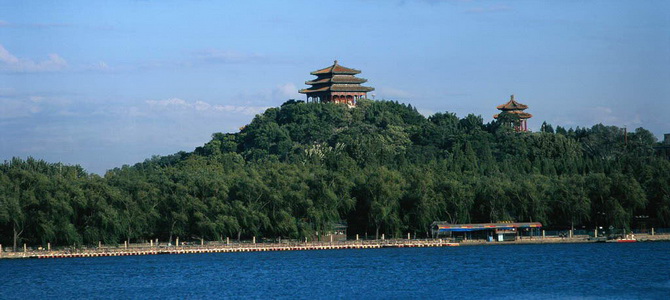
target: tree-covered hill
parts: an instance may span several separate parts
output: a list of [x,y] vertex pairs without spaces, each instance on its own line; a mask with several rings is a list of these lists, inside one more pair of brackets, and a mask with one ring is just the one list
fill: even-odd
[[78,166],[66,166],[33,159],[15,159],[0,165],[0,243],[7,245],[26,242],[30,245],[119,243],[125,240],[140,241],[156,238],[170,240],[177,236],[183,239],[216,239],[257,237],[312,238],[328,230],[337,222],[348,222],[348,234],[398,236],[409,232],[426,237],[431,222],[438,220],[453,222],[537,221],[554,228],[609,226],[633,228],[670,227],[670,160],[655,153],[656,138],[642,127],[626,135],[621,128],[599,124],[589,128],[569,129],[543,124],[541,132],[514,132],[499,121],[484,123],[482,118],[471,114],[461,119],[451,113],[438,113],[426,118],[411,106],[389,101],[362,100],[355,109],[336,104],[289,101],[258,116],[238,133],[214,133],[211,141],[189,153],[183,152],[108,171],[103,177],[87,173]]

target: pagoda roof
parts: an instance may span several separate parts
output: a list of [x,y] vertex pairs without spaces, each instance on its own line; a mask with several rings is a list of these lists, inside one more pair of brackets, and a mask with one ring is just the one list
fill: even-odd
[[528,119],[533,117],[533,115],[529,113],[524,112],[519,110],[516,110],[512,111],[505,111],[499,114],[495,114],[493,117],[496,119],[502,114],[510,114],[514,115],[520,119]]
[[505,111],[524,110],[528,108],[528,106],[515,101],[514,99],[514,95],[511,95],[511,98],[507,103],[497,106],[497,109]]
[[334,75],[331,77],[327,77],[305,82],[305,84],[309,85],[313,85],[333,83],[351,83],[358,84],[362,83],[367,82],[367,79],[361,78],[356,77],[352,75]]
[[361,73],[361,71],[355,69],[349,68],[339,65],[337,60],[335,60],[333,65],[328,67],[311,72],[310,74],[314,75],[329,74],[349,74],[351,75]]
[[356,84],[331,84],[333,85],[318,87],[312,87],[305,89],[299,90],[299,93],[307,94],[308,93],[327,92],[331,91],[338,92],[369,92],[375,89],[371,87],[367,87]]

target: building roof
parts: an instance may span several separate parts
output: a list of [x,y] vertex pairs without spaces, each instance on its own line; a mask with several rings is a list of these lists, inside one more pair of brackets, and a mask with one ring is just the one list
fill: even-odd
[[497,106],[497,109],[505,111],[516,110],[524,110],[528,108],[528,106],[515,101],[514,99],[514,95],[511,95],[511,98],[507,103]]
[[340,66],[336,60],[332,66],[312,72],[310,73],[317,76],[315,80],[306,81],[305,84],[313,86],[308,88],[299,90],[299,93],[306,94],[338,92],[354,92],[365,93],[375,90],[371,87],[362,86],[361,83],[367,82],[367,79],[359,78],[353,75],[361,72],[361,71]]
[[319,86],[315,86],[305,89],[299,90],[299,93],[307,94],[308,93],[326,92],[330,91],[341,92],[369,92],[375,89],[371,87],[367,87],[356,84],[331,84],[333,85]]
[[305,84],[310,85],[314,85],[331,83],[353,83],[358,84],[367,82],[367,79],[361,78],[356,77],[352,75],[334,75],[331,77],[326,77],[318,78],[314,80],[310,81],[306,81]]
[[337,60],[335,60],[333,65],[328,67],[311,72],[310,74],[314,75],[329,74],[351,74],[349,75],[357,74],[361,72],[362,71],[350,68],[349,68],[339,65]]
[[496,229],[507,230],[515,229],[520,228],[541,228],[542,224],[538,222],[530,222],[492,223],[464,224],[451,224],[444,222],[434,222],[431,227],[439,232],[467,232],[471,231],[492,230]]
[[[524,112],[519,110],[516,110],[512,111],[504,111],[500,114],[510,114],[517,116],[520,119],[528,119],[533,117],[533,115],[529,113]],[[501,115],[499,114],[496,114],[492,117],[496,119]]]

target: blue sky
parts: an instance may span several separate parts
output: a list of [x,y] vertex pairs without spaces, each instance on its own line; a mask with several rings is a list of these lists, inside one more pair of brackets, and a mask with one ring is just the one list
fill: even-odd
[[89,171],[101,174],[111,168],[142,161],[152,156],[192,150],[208,141],[213,132],[235,132],[267,107],[277,106],[291,98],[305,98],[296,92],[312,77],[308,72],[330,65],[335,58],[344,66],[360,69],[369,86],[376,87],[375,98],[396,100],[412,104],[425,114],[448,111],[463,116],[474,112],[490,122],[497,106],[514,94],[517,100],[530,106],[529,128],[537,131],[543,121],[567,127],[586,126],[597,124],[648,128],[659,138],[670,130],[670,1],[488,1],[482,0],[228,1],[0,1],[0,160],[31,156],[53,162],[80,164]]

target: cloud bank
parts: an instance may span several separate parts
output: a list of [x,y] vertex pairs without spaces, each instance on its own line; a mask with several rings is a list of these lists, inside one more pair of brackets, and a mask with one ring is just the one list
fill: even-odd
[[28,59],[19,58],[10,53],[1,43],[0,45],[0,71],[11,72],[21,72],[19,73],[28,72],[50,72],[62,70],[68,67],[68,63],[56,53],[48,54],[48,59],[41,61],[35,61]]
[[185,111],[208,112],[223,112],[240,113],[246,115],[255,115],[267,109],[267,107],[255,106],[244,106],[211,104],[203,101],[189,101],[177,98],[169,98],[171,99],[159,100],[149,100],[145,101],[151,110],[162,111]]

